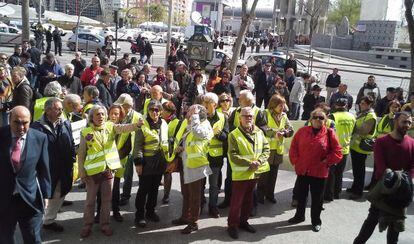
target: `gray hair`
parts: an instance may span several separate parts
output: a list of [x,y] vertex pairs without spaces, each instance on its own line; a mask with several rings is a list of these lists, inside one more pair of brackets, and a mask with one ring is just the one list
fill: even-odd
[[75,94],[67,94],[64,99],[63,102],[66,103],[77,103],[77,102],[81,103],[81,97],[79,95]]
[[58,81],[53,81],[49,83],[45,86],[44,92],[44,96],[49,97],[57,97],[61,95],[62,93],[62,88]]
[[96,111],[100,109],[104,110],[105,118],[106,120],[108,116],[107,111],[107,109],[103,106],[97,104],[92,106],[88,113],[88,123],[93,123],[93,115],[95,112]]
[[203,102],[209,103],[213,103],[218,104],[218,98],[217,94],[211,92],[207,92],[209,93],[204,94],[203,98]]
[[68,69],[73,69],[74,71],[74,65],[70,63],[68,65],[67,63],[64,67],[65,71]]
[[240,91],[239,99],[243,99],[242,98],[246,99],[247,102],[248,100],[250,104],[254,104],[255,103],[255,99],[254,96],[250,90],[244,90]]
[[58,102],[62,103],[62,102],[59,98],[53,97],[51,98],[50,98],[45,102],[44,107],[44,111],[46,111],[52,108],[54,104]]
[[84,87],[84,92],[86,92],[90,97],[95,98],[99,97],[99,91],[97,87],[92,85],[87,85],[89,86]]
[[12,70],[12,74],[15,73],[16,73],[22,78],[26,76],[27,72],[25,68],[20,66],[15,66]]

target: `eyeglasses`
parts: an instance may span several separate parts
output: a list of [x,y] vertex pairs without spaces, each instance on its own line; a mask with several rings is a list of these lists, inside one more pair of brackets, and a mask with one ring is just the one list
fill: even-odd
[[221,101],[219,102],[230,102],[230,99],[225,99]]
[[0,57],[0,60],[7,60],[7,57]]
[[150,108],[149,111],[158,113],[160,110],[157,108]]
[[325,117],[323,116],[312,116],[312,119],[315,120],[322,120],[320,121],[325,120]]
[[241,115],[242,117],[247,118],[253,118],[253,115]]

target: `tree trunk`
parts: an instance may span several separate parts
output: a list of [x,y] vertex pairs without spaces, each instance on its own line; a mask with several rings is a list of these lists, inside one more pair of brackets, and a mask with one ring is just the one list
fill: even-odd
[[29,0],[23,0],[22,3],[21,9],[22,13],[22,37],[21,39],[23,44],[23,41],[29,41],[30,39],[30,31],[29,12]]
[[414,27],[413,8],[414,0],[405,0],[404,2],[406,10],[405,12],[405,16],[407,21],[409,36],[411,50],[411,75],[409,89],[409,93],[413,92],[414,90]]
[[79,42],[78,37],[79,33],[80,17],[81,17],[80,14],[80,12],[77,17],[77,21],[75,35],[75,52],[77,52],[79,48]]

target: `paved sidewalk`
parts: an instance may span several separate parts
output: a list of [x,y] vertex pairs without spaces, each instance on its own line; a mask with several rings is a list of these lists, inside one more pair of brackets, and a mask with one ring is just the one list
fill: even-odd
[[[147,228],[137,228],[133,226],[134,214],[134,201],[137,188],[137,178],[135,177],[133,193],[130,204],[122,208],[125,219],[123,223],[111,222],[115,234],[111,237],[105,237],[99,230],[98,225],[94,226],[91,236],[84,240],[80,240],[79,235],[82,225],[82,215],[84,202],[86,195],[84,191],[75,190],[68,195],[67,199],[74,201],[74,205],[63,208],[57,219],[65,228],[64,233],[55,233],[48,231],[43,231],[43,242],[48,243],[129,243],[219,243],[234,241],[226,234],[227,210],[221,212],[222,217],[218,219],[209,218],[205,209],[199,222],[200,230],[189,235],[183,235],[178,231],[185,226],[175,227],[170,225],[171,221],[180,215],[182,198],[179,189],[179,175],[174,173],[170,204],[158,206],[158,213],[162,220],[158,223],[149,223]],[[294,210],[290,206],[292,188],[294,184],[295,175],[292,171],[279,171],[279,176],[276,188],[276,196],[278,203],[274,205],[268,202],[263,205],[259,204],[258,215],[249,221],[257,230],[256,234],[241,232],[237,243],[247,242],[266,243],[292,243],[296,244],[305,243],[340,243],[349,244],[357,234],[368,213],[369,202],[365,201],[357,202],[344,199],[337,200],[326,205],[321,217],[323,222],[321,231],[317,233],[311,232],[310,217],[310,209],[308,208],[306,214],[307,220],[303,223],[296,225],[288,225],[287,220],[294,215]],[[408,212],[408,217],[406,221],[406,231],[401,234],[399,243],[410,244],[414,243],[414,209],[412,205]],[[386,233],[379,233],[377,229],[368,243],[386,243]],[[345,172],[344,187],[348,187],[352,176],[351,172]],[[163,189],[161,185],[159,195],[159,203],[163,194]],[[20,244],[21,242],[20,234],[16,234]],[[224,193],[220,193],[220,202]],[[346,198],[346,192],[341,197]],[[205,194],[208,198],[208,189]]]

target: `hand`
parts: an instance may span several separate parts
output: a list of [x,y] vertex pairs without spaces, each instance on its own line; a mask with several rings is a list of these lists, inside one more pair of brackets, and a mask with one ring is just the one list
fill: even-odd
[[258,161],[255,161],[251,162],[249,166],[249,170],[255,171],[259,168],[260,164]]
[[184,147],[180,146],[179,146],[175,149],[175,153],[178,154],[184,151]]
[[167,164],[166,172],[171,173],[175,170],[176,166],[177,165],[173,162],[175,161],[172,162]]
[[276,134],[277,139],[278,138],[282,138],[284,136],[284,132],[282,131],[277,131]]
[[144,121],[141,117],[136,124],[138,126],[136,127],[141,127],[143,125]]
[[137,165],[136,167],[135,165],[136,172],[139,177],[142,173],[142,169],[143,169],[142,165]]
[[221,132],[220,128],[218,127],[214,127],[216,128],[213,128],[214,135],[216,135],[216,136],[220,134]]

